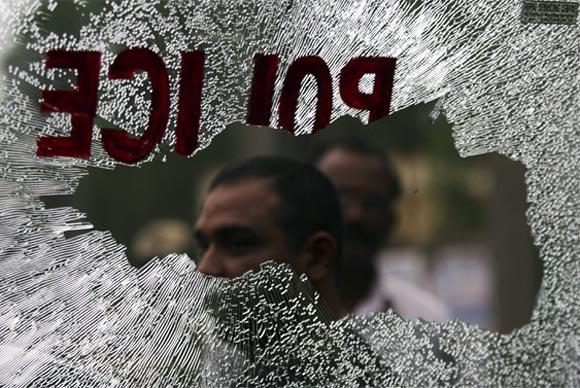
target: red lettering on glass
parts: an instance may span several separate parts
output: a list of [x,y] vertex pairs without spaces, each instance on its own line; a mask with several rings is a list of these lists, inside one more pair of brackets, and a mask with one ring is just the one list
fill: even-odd
[[45,157],[60,156],[75,157],[85,159],[89,159],[93,121],[96,111],[101,53],[92,51],[75,51],[55,50],[47,52],[46,68],[69,68],[77,70],[77,90],[43,90],[42,95],[42,102],[40,108],[41,112],[65,112],[71,114],[72,129],[69,137],[49,136],[41,136],[37,142],[37,155]]
[[[37,156],[64,156],[89,158],[93,120],[96,112],[101,53],[97,52],[55,50],[47,53],[46,68],[71,68],[77,70],[77,89],[72,91],[64,90],[44,90],[41,108],[42,112],[66,112],[71,114],[72,129],[69,137],[43,136],[38,139]],[[131,48],[120,53],[115,59],[109,70],[109,78],[131,80],[136,71],[145,71],[149,78],[152,90],[152,105],[148,126],[143,135],[137,138],[129,136],[126,131],[107,128],[102,129],[103,148],[115,159],[125,163],[136,163],[146,158],[163,138],[169,119],[170,94],[168,73],[162,58],[147,48]],[[339,91],[343,102],[349,107],[369,111],[369,123],[388,115],[394,82],[395,58],[377,57],[358,57],[350,60],[341,70],[339,77]],[[333,102],[332,79],[329,68],[319,56],[305,56],[296,59],[289,67],[282,86],[278,110],[278,124],[289,133],[295,133],[295,118],[302,82],[308,76],[313,76],[317,84],[317,99],[313,132],[320,130],[330,123]],[[188,156],[197,148],[200,127],[205,58],[204,51],[181,52],[181,65],[175,151],[181,155]],[[269,126],[272,111],[278,67],[278,55],[257,53],[254,57],[254,68],[246,118],[247,124]],[[358,87],[364,75],[372,75],[374,79],[372,91],[368,93],[362,92]]]
[[317,83],[317,102],[313,132],[315,132],[327,126],[330,122],[332,106],[332,78],[329,70],[325,62],[319,56],[306,56],[297,59],[290,65],[282,88],[279,107],[279,125],[290,133],[294,133],[295,129],[295,115],[302,81],[308,75],[313,75]]
[[266,55],[258,53],[254,55],[254,71],[252,81],[251,93],[248,105],[247,123],[254,125],[269,126],[272,108],[277,69],[278,69],[278,55]]
[[157,144],[162,140],[169,118],[169,109],[170,99],[168,74],[163,60],[151,50],[144,48],[131,48],[120,53],[114,61],[109,70],[109,79],[124,79],[131,80],[136,71],[142,70],[147,73],[151,84],[152,92],[151,98],[152,106],[148,127],[140,138],[131,137],[124,131],[108,128],[101,128],[103,146],[107,153],[117,160],[126,163],[134,163],[146,158]]
[[[369,123],[389,115],[391,97],[393,86],[395,66],[395,58],[377,57],[358,57],[352,59],[341,69],[339,87],[341,97],[345,104],[353,108],[369,111]],[[374,74],[374,84],[372,94],[362,93],[359,89],[359,83],[364,74]]]
[[201,114],[201,104],[205,56],[203,51],[181,52],[181,78],[179,92],[179,99],[178,114],[176,128],[176,144],[175,149],[180,155],[187,156],[191,154],[197,148]]

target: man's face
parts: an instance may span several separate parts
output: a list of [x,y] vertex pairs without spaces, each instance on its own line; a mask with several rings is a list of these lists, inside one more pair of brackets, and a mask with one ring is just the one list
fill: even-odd
[[344,250],[347,263],[355,259],[357,263],[362,264],[371,260],[383,243],[392,224],[392,214],[388,197],[388,184],[385,168],[378,156],[359,153],[339,148],[328,150],[317,162],[317,167],[328,176],[340,193],[344,220],[346,228]]
[[202,251],[199,258],[198,271],[213,276],[232,278],[240,276],[248,270],[258,270],[261,263],[270,259],[287,260],[291,258],[286,242],[284,233],[275,222],[275,213],[279,206],[279,198],[272,189],[268,180],[251,178],[229,185],[221,185],[209,192],[203,205],[201,214],[195,226],[195,233],[198,245]]

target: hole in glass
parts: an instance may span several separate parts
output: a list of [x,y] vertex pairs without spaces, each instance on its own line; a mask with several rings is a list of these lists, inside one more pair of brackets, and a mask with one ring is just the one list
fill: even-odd
[[[442,321],[457,319],[493,330],[506,333],[528,322],[535,302],[542,274],[542,266],[525,220],[526,194],[523,165],[495,154],[460,159],[453,144],[450,126],[442,116],[431,122],[428,117],[434,103],[412,107],[367,126],[350,117],[343,117],[315,135],[293,137],[283,131],[238,125],[232,125],[214,139],[211,145],[190,160],[170,153],[166,162],[154,161],[139,168],[119,166],[113,171],[94,169],[84,178],[73,197],[44,197],[48,207],[71,205],[85,212],[97,229],[109,230],[117,240],[128,247],[128,257],[133,265],[140,266],[155,256],[162,257],[171,252],[186,252],[192,257],[200,256],[192,228],[200,212],[209,182],[224,164],[257,155],[280,155],[313,162],[330,176],[339,189],[346,225],[344,272],[349,275],[341,279],[343,301],[349,312],[362,314],[392,308],[403,317]],[[401,193],[393,202],[393,220],[376,216],[391,206],[382,198],[370,195],[333,163],[358,163],[355,157],[367,151],[341,148],[340,143],[354,140],[381,150],[388,156],[400,181]],[[348,237],[361,231],[356,229],[362,216],[363,222],[392,222],[392,230],[379,226],[377,231],[384,234],[375,248],[371,240],[361,249]],[[364,256],[372,257],[373,268],[365,266]],[[324,144],[336,144],[326,151],[319,152]]]

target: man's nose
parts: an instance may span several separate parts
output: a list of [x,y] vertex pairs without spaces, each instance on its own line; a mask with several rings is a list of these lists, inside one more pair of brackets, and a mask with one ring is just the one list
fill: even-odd
[[343,207],[344,217],[345,221],[357,221],[361,219],[363,215],[363,208],[360,201],[350,199],[347,203],[344,203]]
[[225,273],[223,263],[223,261],[213,247],[209,247],[204,253],[200,259],[197,267],[197,271],[207,275],[218,277],[225,277]]

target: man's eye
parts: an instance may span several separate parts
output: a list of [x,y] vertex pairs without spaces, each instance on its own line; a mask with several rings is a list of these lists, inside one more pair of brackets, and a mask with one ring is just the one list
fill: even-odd
[[194,260],[198,262],[208,248],[208,244],[205,240],[201,239],[197,238],[199,239],[196,239],[196,243],[194,244],[194,248],[193,252],[194,256]]
[[257,241],[251,240],[240,239],[238,240],[232,240],[227,243],[227,247],[232,250],[237,252],[246,251],[255,247],[257,243],[255,242]]

